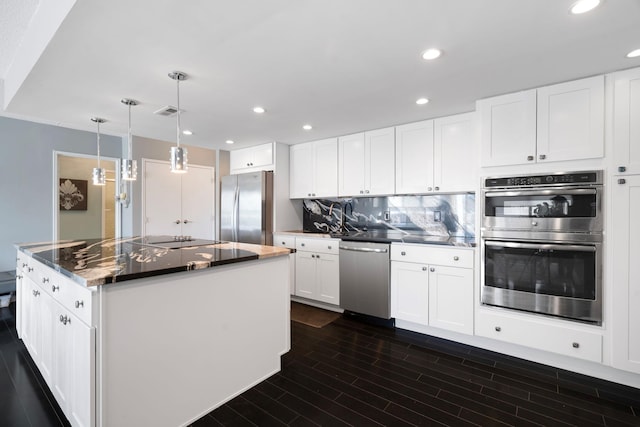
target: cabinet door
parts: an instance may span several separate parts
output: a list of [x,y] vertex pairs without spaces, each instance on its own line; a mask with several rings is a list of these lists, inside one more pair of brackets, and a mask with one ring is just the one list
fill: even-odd
[[143,235],[181,235],[181,202],[180,198],[181,182],[181,174],[170,173],[169,163],[144,160],[143,165],[144,169],[143,196]]
[[330,304],[339,305],[339,255],[327,254],[316,254],[316,266],[317,294],[316,299]]
[[387,128],[365,133],[365,194],[370,195],[387,195],[395,193],[395,128]]
[[640,250],[640,223],[637,219],[640,211],[640,175],[624,177],[625,184],[618,183],[616,177],[611,187],[612,218],[613,227],[612,232],[611,256],[614,286],[611,287],[613,294],[612,306],[616,309],[612,312],[613,321],[612,333],[613,341],[613,365],[617,368],[640,373],[640,310],[636,309],[640,306]]
[[314,154],[313,143],[305,143],[290,146],[290,198],[304,198],[311,197],[314,190],[313,186],[314,174]]
[[23,310],[22,319],[23,317],[22,337],[23,343],[34,360],[39,359],[39,347],[36,342],[36,339],[39,335],[37,331],[39,324],[37,305],[41,293],[31,278],[25,275],[22,280],[23,282],[23,296],[21,305]]
[[475,118],[475,113],[468,113],[437,119],[434,122],[434,190],[448,192],[473,191],[477,188],[478,165],[477,159],[478,147]]
[[328,139],[314,142],[314,152],[313,156],[314,162],[314,197],[336,197],[338,193],[338,145],[336,137]]
[[252,167],[253,155],[253,149],[251,146],[250,148],[240,149],[234,150],[230,152],[230,170],[234,171],[240,169],[246,169]]
[[431,326],[468,334],[473,334],[473,269],[438,266],[430,266],[429,271],[429,322]]
[[214,221],[214,168],[198,166],[190,166],[188,172],[181,176],[182,181],[181,185],[182,189],[181,193],[182,205],[182,230],[181,234],[206,239],[213,239]]
[[616,168],[624,167],[629,174],[640,174],[640,119],[640,75],[640,68],[635,69],[624,71],[613,74],[614,80],[614,123],[613,150],[614,164]]
[[258,146],[252,148],[252,167],[262,167],[269,166],[273,164],[273,144],[269,143]]
[[70,383],[72,394],[71,393],[69,417],[71,424],[75,426],[88,427],[95,425],[95,387],[96,383],[95,378],[95,335],[96,329],[88,326],[78,321],[70,325],[72,338],[68,358],[70,370]]
[[481,157],[483,166],[495,166],[534,163],[536,154],[536,89],[485,99],[477,102],[477,110],[480,116]]
[[295,295],[306,298],[315,299],[317,294],[316,277],[316,263],[315,254],[310,252],[298,251],[296,254],[296,284]]
[[56,349],[53,367],[54,371],[52,391],[58,403],[65,414],[69,419],[70,411],[70,405],[72,389],[71,380],[71,376],[73,369],[77,369],[71,363],[71,354],[73,346],[73,335],[71,329],[76,322],[79,323],[79,320],[73,319],[71,315],[63,308],[59,304],[54,302],[54,309],[50,320],[52,323],[52,334],[54,338]]
[[338,179],[339,187],[338,195],[342,197],[345,196],[365,195],[365,138],[364,133],[351,135],[338,138],[339,153],[338,158],[339,175]]
[[433,121],[429,120],[395,127],[396,138],[395,177],[397,194],[418,194],[433,191],[433,170],[434,144]]
[[601,158],[604,154],[604,75],[545,87],[538,89],[537,98],[537,158],[538,162]]
[[408,321],[424,325],[428,325],[429,317],[429,276],[427,266],[415,263],[395,262],[391,262],[391,314],[394,318]]

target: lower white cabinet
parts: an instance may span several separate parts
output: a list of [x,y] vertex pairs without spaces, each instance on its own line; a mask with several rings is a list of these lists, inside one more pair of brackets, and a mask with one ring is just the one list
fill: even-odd
[[295,295],[339,306],[339,240],[327,238],[296,238],[296,261],[295,272],[296,278]]
[[476,316],[475,329],[476,335],[542,350],[600,363],[602,362],[602,333],[593,327],[573,324],[569,325],[567,321],[551,319],[544,319],[539,316],[534,316],[518,313],[506,313],[501,310],[494,310],[486,308],[481,308]]
[[[56,272],[28,257],[21,272],[18,316],[21,320],[18,332],[28,351],[67,418],[73,426],[95,426],[95,325],[91,324],[92,291],[82,288]],[[89,325],[82,319],[89,319]]]
[[[295,236],[274,233],[273,238],[273,245],[277,247],[283,247],[296,250],[295,241],[296,240]],[[293,295],[295,294],[295,274],[296,266],[295,253],[291,253],[289,256],[290,262],[290,294]]]
[[391,251],[391,314],[394,318],[426,326],[430,326],[467,334],[473,334],[474,307],[473,302],[473,249],[437,247],[415,244],[393,244]]

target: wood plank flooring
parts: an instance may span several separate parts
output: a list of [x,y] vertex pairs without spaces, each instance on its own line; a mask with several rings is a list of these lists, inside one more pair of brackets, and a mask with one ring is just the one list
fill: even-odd
[[[378,426],[444,425],[453,426],[538,426],[640,426],[640,390],[533,363],[487,351],[415,333],[370,325],[343,317],[320,329],[292,322],[292,350],[284,356],[282,371],[195,422],[193,426]],[[15,303],[0,310],[0,426],[69,426],[15,332]]]

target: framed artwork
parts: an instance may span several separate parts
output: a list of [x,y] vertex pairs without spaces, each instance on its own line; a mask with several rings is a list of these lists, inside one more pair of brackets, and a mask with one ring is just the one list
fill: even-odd
[[60,178],[59,193],[59,206],[61,211],[80,210],[87,210],[87,194],[88,180],[80,180],[64,178]]

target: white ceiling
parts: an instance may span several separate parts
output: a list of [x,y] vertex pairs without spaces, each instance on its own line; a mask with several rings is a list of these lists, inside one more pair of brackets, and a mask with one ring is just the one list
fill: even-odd
[[[567,13],[574,0],[203,0],[84,0],[76,2],[12,99],[6,99],[6,115],[25,117],[75,128],[94,129],[89,117],[96,115],[108,119],[101,129],[107,133],[126,135],[127,109],[119,100],[126,96],[142,103],[132,109],[134,135],[175,142],[175,119],[153,115],[153,111],[176,102],[176,84],[166,74],[177,69],[190,75],[181,85],[182,127],[194,130],[194,135],[181,137],[184,144],[229,149],[224,140],[234,139],[236,148],[275,140],[291,144],[473,110],[476,99],[607,72],[640,66],[640,58],[626,59],[625,54],[640,47],[640,0],[605,0],[600,7],[582,16]],[[428,47],[440,47],[445,53],[437,61],[425,62],[419,54]],[[418,107],[414,101],[423,95],[432,102]],[[251,112],[256,104],[268,110],[261,116]],[[305,122],[314,125],[313,131],[301,130]]]

